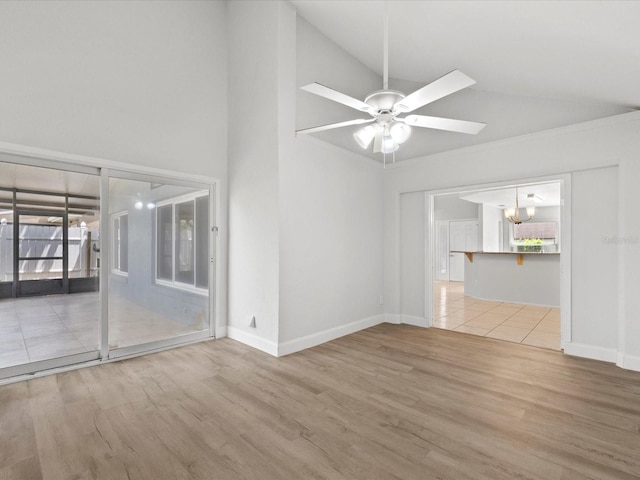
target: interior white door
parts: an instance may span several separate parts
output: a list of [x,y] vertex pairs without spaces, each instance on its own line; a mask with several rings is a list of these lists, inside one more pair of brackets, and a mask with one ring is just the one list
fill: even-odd
[[451,281],[464,282],[464,264],[465,258],[463,253],[455,253],[451,252],[449,256],[449,280]]
[[450,251],[465,251],[466,245],[466,230],[465,232],[467,221],[451,221],[449,224],[450,227],[449,240]]

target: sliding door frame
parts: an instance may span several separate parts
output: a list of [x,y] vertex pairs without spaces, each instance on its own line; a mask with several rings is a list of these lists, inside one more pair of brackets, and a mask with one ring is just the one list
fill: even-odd
[[[100,353],[97,349],[81,353],[60,356],[48,359],[0,368],[0,383],[24,376],[28,378],[39,372],[88,363],[100,359]],[[23,156],[5,153],[0,147],[0,163],[16,164],[68,172],[100,176],[100,171],[99,167],[94,167],[28,156]],[[14,235],[14,258],[13,287],[13,299],[19,292],[19,273],[16,263],[19,253],[17,241],[18,236]],[[14,190],[13,202],[14,230],[18,224],[20,214],[47,214],[36,209],[17,209],[15,192]],[[61,215],[65,226],[68,210],[68,198],[65,202],[65,211]],[[68,286],[68,274],[63,276],[63,285]],[[68,237],[68,233],[63,234],[63,246]],[[64,257],[68,256],[68,249],[63,253]],[[63,270],[68,269],[68,265],[64,265]]]
[[[100,335],[99,348],[94,351],[7,367],[0,369],[0,384],[9,383],[67,370],[109,362],[115,359],[143,354],[215,337],[217,323],[227,313],[224,298],[226,283],[218,269],[223,267],[224,263],[219,262],[218,258],[226,258],[226,243],[223,238],[218,239],[220,222],[227,222],[224,212],[226,201],[222,194],[226,189],[221,180],[211,177],[122,163],[91,157],[62,153],[38,148],[0,142],[0,162],[96,175],[100,182],[100,234],[101,266],[99,275],[100,283]],[[110,243],[112,226],[109,221],[109,179],[112,175],[118,178],[140,179],[147,182],[159,181],[175,185],[196,186],[209,191],[209,224],[210,228],[209,243],[209,310],[208,314],[209,328],[192,334],[188,334],[175,338],[157,341],[109,351],[108,340],[108,306],[110,262],[111,258]],[[226,336],[226,328],[221,326],[221,336]]]
[[[100,345],[101,357],[105,359],[113,359],[133,356],[164,349],[179,345],[207,339],[215,336],[215,297],[214,270],[215,262],[214,237],[217,229],[213,226],[213,222],[215,209],[214,184],[205,183],[155,174],[149,174],[117,169],[102,168],[101,173],[101,248],[102,252],[101,284],[105,286],[101,291],[101,341]],[[209,192],[209,231],[208,242],[209,250],[208,275],[208,327],[200,331],[139,344],[111,349],[109,345],[109,282],[111,271],[111,249],[112,225],[110,221],[109,204],[109,182],[111,178],[150,183],[155,183],[192,188]],[[102,225],[107,226],[102,231]]]

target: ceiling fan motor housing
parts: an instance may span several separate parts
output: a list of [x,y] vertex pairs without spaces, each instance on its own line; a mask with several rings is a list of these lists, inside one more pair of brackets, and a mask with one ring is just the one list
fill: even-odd
[[365,104],[371,105],[378,114],[392,113],[395,104],[406,96],[401,92],[393,90],[381,90],[372,93],[364,99]]

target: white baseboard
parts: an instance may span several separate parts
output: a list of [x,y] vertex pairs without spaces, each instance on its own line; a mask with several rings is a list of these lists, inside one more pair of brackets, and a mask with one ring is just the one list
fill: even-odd
[[428,327],[429,323],[427,318],[417,316],[402,314],[392,314],[388,313],[384,314],[385,318],[385,322],[393,324],[405,324],[422,327]]
[[403,314],[400,314],[400,323],[405,324],[421,327],[429,327],[428,319],[423,317],[416,316]]
[[617,359],[617,350],[577,343],[564,343],[563,348],[565,354],[613,363],[616,363]]
[[359,320],[354,322],[329,329],[302,337],[284,342],[278,345],[278,356],[282,356],[297,352],[335,339],[385,322],[385,315],[381,314]]
[[278,356],[278,347],[277,343],[265,339],[254,334],[248,333],[242,330],[232,326],[227,326],[227,336],[230,338],[274,356]]
[[617,365],[627,370],[640,371],[640,356],[626,355],[626,354],[621,356],[622,358],[620,363]]
[[388,314],[384,314],[385,320],[386,323],[397,324],[401,324],[401,316],[398,314],[392,314],[386,313]]
[[215,329],[215,338],[223,338],[227,336],[228,334],[227,327],[226,325],[224,326],[216,326]]

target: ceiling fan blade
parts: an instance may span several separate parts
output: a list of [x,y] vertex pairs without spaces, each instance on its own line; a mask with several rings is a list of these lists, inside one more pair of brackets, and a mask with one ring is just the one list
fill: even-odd
[[362,101],[337,91],[318,83],[314,83],[301,87],[301,89],[314,94],[342,104],[363,112],[368,112],[372,111],[372,107]]
[[478,134],[486,125],[486,123],[475,122],[428,116],[420,115],[409,115],[403,119],[406,124],[412,126],[450,131],[469,134]]
[[307,134],[327,130],[348,126],[369,123],[373,122],[376,119],[373,118],[369,119],[357,119],[336,123],[330,124],[309,128],[298,130],[296,130],[296,134]]
[[400,113],[407,113],[465,88],[477,82],[458,70],[454,70],[425,86],[410,94],[396,103],[393,109]]

